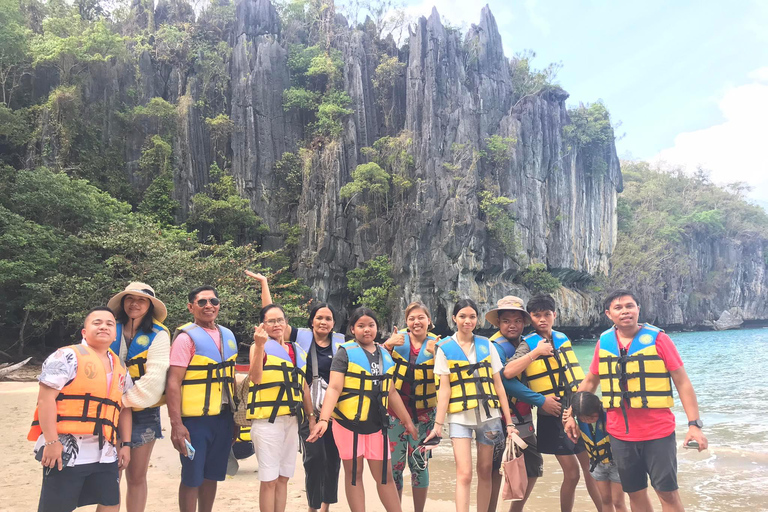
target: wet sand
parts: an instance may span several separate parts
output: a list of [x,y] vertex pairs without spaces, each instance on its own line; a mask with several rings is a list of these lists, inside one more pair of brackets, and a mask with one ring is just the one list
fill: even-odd
[[[686,450],[679,450],[681,493],[688,510],[705,511],[751,511],[768,510],[768,500],[756,484],[765,480],[768,473],[768,459],[765,455],[723,452],[715,455],[716,449],[700,454]],[[1,382],[0,387],[0,413],[3,435],[0,441],[0,452],[3,462],[0,471],[0,512],[26,512],[36,510],[42,477],[39,463],[33,459],[33,444],[25,439],[34,409],[38,385],[34,382]],[[179,456],[170,443],[167,413],[163,407],[163,422],[166,438],[156,443],[149,469],[149,492],[148,511],[170,512],[177,509],[177,491],[180,478]],[[251,512],[258,509],[258,482],[255,456],[241,461],[238,474],[220,483],[215,510],[235,512]],[[453,511],[454,466],[451,448],[445,441],[430,463],[431,483],[427,511]],[[559,486],[562,474],[554,457],[545,455],[545,476],[538,482],[527,507],[530,512],[559,512]],[[295,512],[306,510],[306,501],[303,488],[303,466],[298,455],[296,474],[289,484],[287,511]],[[367,511],[385,512],[376,495],[374,480],[366,469],[365,481]],[[582,484],[577,489],[575,511],[595,510]],[[407,475],[403,502],[403,511],[413,511]],[[340,503],[332,510],[349,510],[344,494],[342,481],[339,492]],[[729,479],[729,485],[722,485],[718,476],[727,470],[737,476]],[[509,506],[500,502],[497,510],[506,511]],[[660,510],[657,499],[652,496],[655,508]],[[78,510],[94,511],[96,507],[86,507]]]

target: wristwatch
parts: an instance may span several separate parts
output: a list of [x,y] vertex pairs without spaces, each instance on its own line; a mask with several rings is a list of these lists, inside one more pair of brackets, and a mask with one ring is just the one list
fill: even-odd
[[695,419],[697,420],[689,421],[688,424],[689,427],[694,426],[700,429],[703,428],[703,421],[700,419]]
[[126,441],[121,443],[122,447],[126,447],[133,448],[133,443],[129,441]]

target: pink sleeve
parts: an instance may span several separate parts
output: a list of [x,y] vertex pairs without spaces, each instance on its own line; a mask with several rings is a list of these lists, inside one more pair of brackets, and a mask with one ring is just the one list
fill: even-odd
[[657,352],[661,358],[663,360],[668,371],[673,371],[683,366],[682,360],[676,347],[671,339],[667,334],[662,332],[658,336],[656,340],[656,346]]
[[589,368],[589,373],[592,373],[594,375],[599,375],[599,356],[600,344],[599,339],[596,345],[594,355]]
[[187,333],[180,333],[171,345],[170,356],[170,366],[187,367],[195,354],[195,348],[194,343]]

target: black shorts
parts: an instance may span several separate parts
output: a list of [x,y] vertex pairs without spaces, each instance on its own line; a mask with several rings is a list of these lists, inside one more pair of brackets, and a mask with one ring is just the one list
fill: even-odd
[[628,493],[640,491],[647,488],[647,476],[650,476],[651,484],[655,490],[663,492],[670,492],[678,489],[677,476],[677,448],[674,432],[667,437],[646,441],[622,441],[610,435],[610,443],[612,455],[617,466],[623,490]]
[[539,452],[543,454],[564,455],[576,455],[586,450],[582,438],[575,444],[571,441],[565,433],[561,418],[553,416],[545,415],[540,413],[537,418],[537,435]]
[[[538,450],[536,435],[531,436],[523,437],[520,438],[529,445],[523,452],[527,476],[530,478],[537,478],[543,476],[543,458]],[[492,469],[494,473],[498,472],[501,466],[501,462],[506,444],[506,437],[501,437],[499,442],[495,443],[494,448],[493,465]]]
[[118,463],[116,461],[111,463],[95,463],[79,465],[64,468],[60,471],[56,468],[49,470],[43,468],[43,480],[39,503],[38,512],[70,512],[79,507],[96,504],[107,506],[112,506],[120,504],[120,493]]

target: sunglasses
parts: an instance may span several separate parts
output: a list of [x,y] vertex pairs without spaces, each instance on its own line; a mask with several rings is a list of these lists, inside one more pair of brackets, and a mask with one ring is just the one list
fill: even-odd
[[196,301],[196,304],[200,307],[205,307],[209,301],[212,306],[217,306],[221,303],[219,299],[214,297],[215,298],[207,299],[200,299]]

